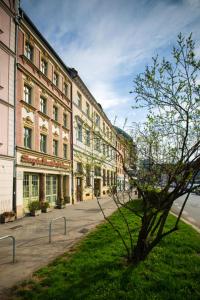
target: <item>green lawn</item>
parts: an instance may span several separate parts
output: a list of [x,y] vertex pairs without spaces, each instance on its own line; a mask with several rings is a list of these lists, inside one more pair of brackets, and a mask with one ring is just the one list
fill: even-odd
[[[157,299],[182,300],[189,299],[191,300],[200,299],[200,235],[187,225],[183,223],[180,224],[180,230],[165,238],[153,251],[145,262],[143,262],[135,268],[128,266],[124,258],[125,252],[122,243],[116,234],[111,228],[109,224],[104,223],[86,237],[77,247],[73,253],[64,255],[56,260],[50,265],[36,272],[32,280],[24,283],[14,291],[13,299],[39,299],[43,300],[50,299],[58,300],[77,299],[85,299],[89,300],[102,299],[135,299]],[[125,228],[119,214],[115,213],[112,217],[112,221],[125,233]],[[126,214],[132,224],[133,229],[137,227],[140,221],[137,217],[133,217],[126,210]],[[175,221],[175,217],[169,216],[167,227]]]

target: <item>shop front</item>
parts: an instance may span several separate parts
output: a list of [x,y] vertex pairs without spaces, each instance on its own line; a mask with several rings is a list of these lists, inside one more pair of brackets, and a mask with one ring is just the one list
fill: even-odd
[[19,217],[29,212],[29,203],[33,201],[48,202],[51,207],[55,207],[59,202],[70,203],[71,201],[71,181],[70,166],[69,162],[49,158],[37,157],[32,155],[22,154],[18,151],[17,158],[18,162],[17,169],[16,181],[17,201],[17,216]]

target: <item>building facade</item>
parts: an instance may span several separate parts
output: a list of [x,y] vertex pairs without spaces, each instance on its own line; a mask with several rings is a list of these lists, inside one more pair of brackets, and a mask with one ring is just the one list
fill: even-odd
[[47,201],[52,207],[65,203],[71,203],[72,199],[71,197],[72,147],[71,128],[72,112],[72,81],[70,77],[69,70],[44,38],[25,13],[21,11],[21,16],[18,37],[17,78],[16,111],[16,146],[17,165],[16,169],[17,213],[18,217],[24,215],[28,210],[29,203],[35,200],[42,202]]
[[16,27],[18,11],[18,1],[11,1],[5,0],[0,2],[0,214],[5,212],[14,210],[15,208],[13,195],[15,171],[14,167],[15,151],[14,152],[15,144],[14,134],[15,126],[15,71],[16,49]]
[[108,193],[111,187],[115,184],[116,174],[116,154],[114,148],[115,148],[116,138],[115,130],[105,114],[101,106],[97,102],[77,73],[73,74],[73,149],[74,195],[74,200],[75,202],[93,199],[95,196],[105,197]]

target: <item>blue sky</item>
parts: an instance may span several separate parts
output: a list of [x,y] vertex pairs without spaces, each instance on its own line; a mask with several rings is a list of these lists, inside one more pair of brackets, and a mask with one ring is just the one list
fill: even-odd
[[116,125],[123,127],[124,121],[127,117],[126,130],[134,122],[143,121],[146,113],[142,111],[134,111],[131,107],[134,103],[134,95],[128,92],[133,89],[133,81],[136,74],[142,72],[147,64],[151,64],[151,57],[158,53],[161,57],[168,56],[179,32],[186,35],[193,31],[193,37],[196,42],[197,52],[200,53],[200,0],[105,0],[21,0],[21,6],[26,12],[41,32],[68,66],[76,68],[79,74],[96,99],[102,106],[112,123],[116,117]]

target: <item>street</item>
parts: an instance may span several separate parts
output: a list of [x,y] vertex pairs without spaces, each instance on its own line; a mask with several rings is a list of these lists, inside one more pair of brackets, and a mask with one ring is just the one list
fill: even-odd
[[[199,228],[200,228],[200,195],[195,195],[197,194],[192,193],[189,198],[184,209],[182,216],[186,220]],[[175,201],[173,207],[172,206],[172,211],[177,214],[180,210],[185,198],[185,196],[182,196]]]

